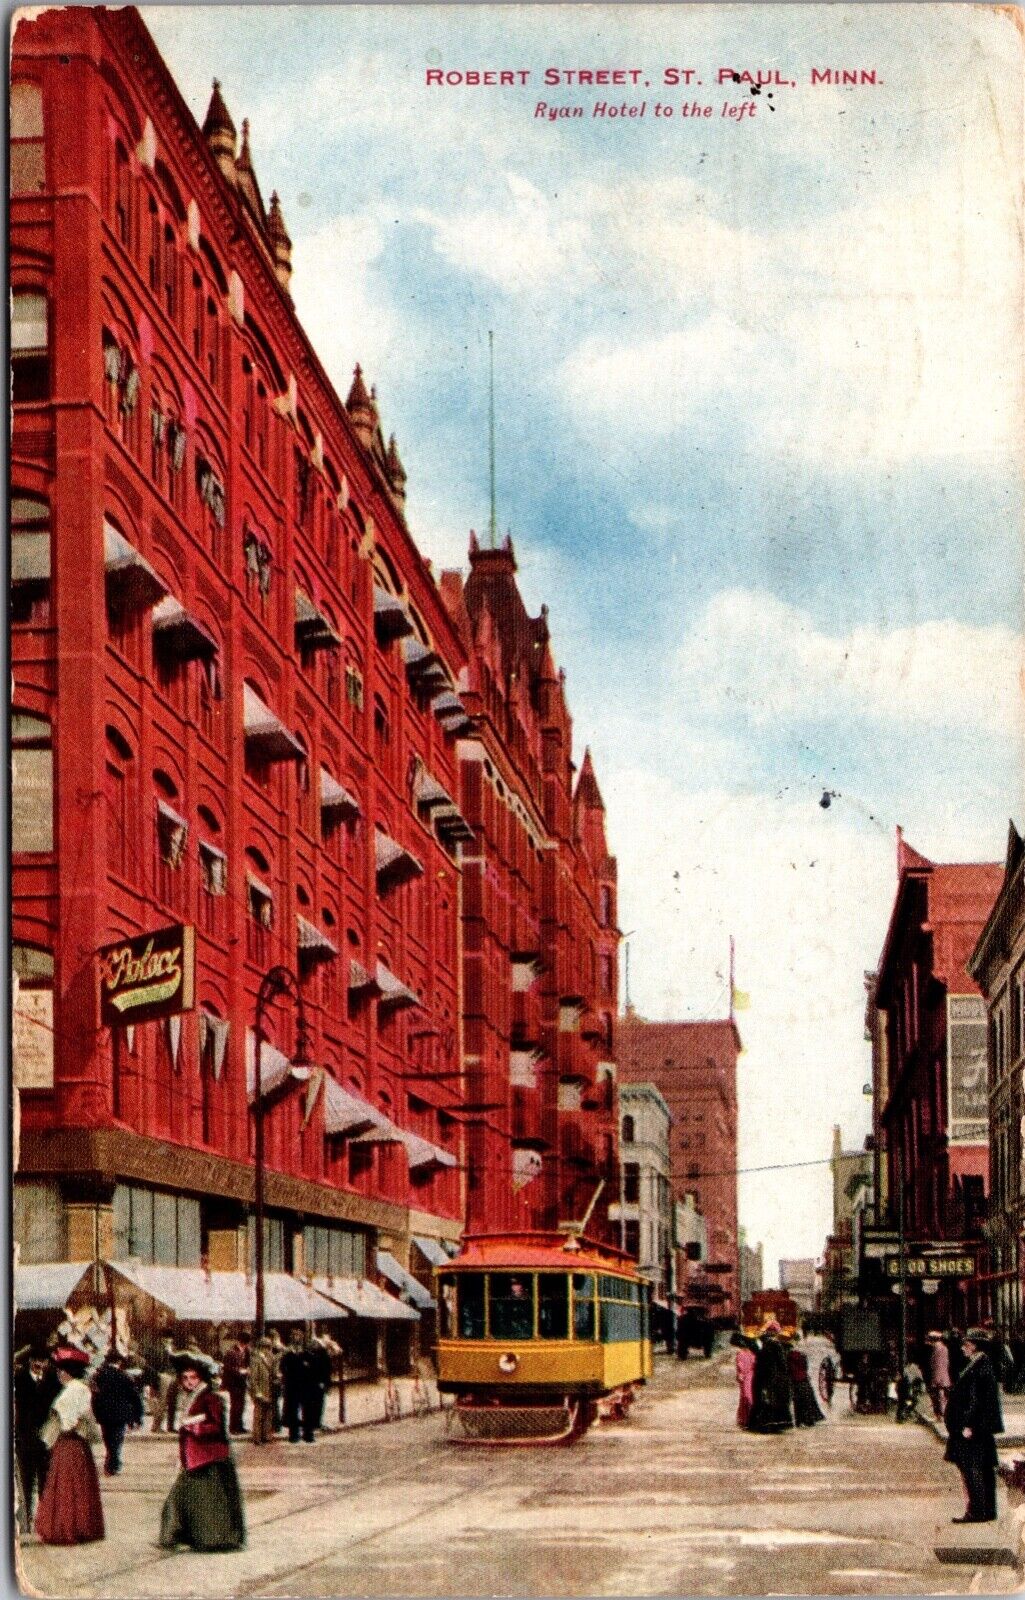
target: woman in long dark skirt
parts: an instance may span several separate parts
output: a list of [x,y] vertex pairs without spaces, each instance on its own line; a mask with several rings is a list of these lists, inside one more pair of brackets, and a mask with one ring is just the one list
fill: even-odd
[[228,1442],[227,1421],[223,1397],[211,1388],[212,1368],[202,1358],[190,1353],[176,1359],[180,1387],[188,1404],[178,1430],[181,1470],[164,1504],[159,1541],[162,1547],[173,1549],[181,1543],[202,1551],[228,1551],[244,1547],[246,1531],[240,1484]]
[[788,1362],[792,1388],[795,1425],[799,1427],[810,1427],[825,1420],[817,1401],[808,1374],[808,1362],[806,1353],[795,1345],[788,1352]]
[[53,1360],[61,1385],[40,1435],[50,1450],[49,1462],[36,1513],[35,1531],[44,1544],[67,1545],[103,1540],[105,1531],[98,1479],[90,1442],[100,1435],[91,1410],[92,1394],[82,1378],[90,1362],[86,1353],[70,1347],[57,1347]]
[[793,1428],[792,1389],[786,1350],[779,1336],[781,1332],[779,1324],[773,1321],[764,1328],[756,1350],[754,1380],[754,1401],[748,1422],[749,1431],[757,1433],[775,1433]]

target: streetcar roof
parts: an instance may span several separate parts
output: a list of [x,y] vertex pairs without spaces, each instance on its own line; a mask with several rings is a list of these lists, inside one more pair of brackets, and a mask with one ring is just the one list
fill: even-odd
[[548,1269],[575,1273],[580,1272],[612,1273],[639,1281],[636,1265],[624,1251],[583,1238],[572,1239],[564,1233],[512,1232],[503,1234],[469,1235],[464,1237],[459,1255],[450,1264],[452,1269]]

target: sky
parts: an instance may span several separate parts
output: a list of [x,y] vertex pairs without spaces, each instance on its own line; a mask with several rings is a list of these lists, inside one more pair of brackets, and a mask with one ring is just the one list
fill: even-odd
[[[1009,816],[1022,823],[1022,132],[1020,35],[1006,12],[973,6],[786,6],[406,6],[143,8],[144,17],[199,122],[216,75],[237,126],[249,117],[254,166],[265,197],[277,189],[293,240],[295,308],[343,398],[356,360],[377,387],[385,433],[395,431],[408,476],[408,523],[435,569],[465,564],[469,530],[488,524],[488,330],[494,330],[497,506],[500,530],[511,529],[527,604],[549,604],[555,659],[566,669],[577,760],[589,743],[606,801],[634,1007],[655,1020],[727,1014],[729,936],[735,937],[743,1053],[739,1069],[741,1223],[765,1248],[768,1283],[778,1256],[820,1256],[831,1217],[828,1167],[786,1165],[827,1159],[834,1122],[854,1148],[870,1128],[863,975],[878,962],[895,891],[895,826],[934,860],[1002,860]],[[626,86],[588,87],[564,79],[584,68],[636,73]],[[513,86],[426,81],[438,73],[515,72]],[[876,75],[846,88],[810,80],[829,67]],[[594,115],[597,104],[645,108],[643,117]],[[763,74],[758,95],[719,72]]]

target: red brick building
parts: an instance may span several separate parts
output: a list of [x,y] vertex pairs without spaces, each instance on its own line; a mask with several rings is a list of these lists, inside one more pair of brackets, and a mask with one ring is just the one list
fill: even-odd
[[619,1020],[617,1062],[622,1082],[654,1082],[668,1103],[673,1119],[671,1130],[672,1185],[679,1200],[691,1193],[706,1225],[707,1258],[701,1270],[689,1272],[690,1287],[685,1291],[680,1277],[681,1293],[700,1288],[714,1314],[731,1319],[739,1314],[739,1250],[737,1180],[737,1062],[740,1050],[740,1037],[734,1021],[651,1022],[630,1013]]
[[[885,1036],[886,1085],[881,1120],[885,1136],[889,1211],[882,1221],[893,1229],[902,1206],[905,1235],[916,1261],[930,1254],[979,1262],[988,1191],[989,1147],[985,1003],[966,966],[1001,887],[1002,869],[998,864],[935,864],[911,848],[898,832],[898,888],[876,977],[874,1000]],[[911,1295],[920,1323],[960,1325],[981,1311],[977,1273],[963,1271],[947,1282],[940,1264],[934,1273],[909,1272]],[[923,1300],[920,1287],[923,1277],[943,1280],[930,1308]]]
[[612,1039],[617,990],[616,868],[605,839],[604,809],[588,752],[574,785],[571,751],[572,732],[562,675],[554,670],[546,614],[530,618],[520,595],[511,540],[492,550],[471,542],[469,578],[445,572],[441,585],[468,652],[468,678],[462,697],[473,727],[459,745],[464,810],[475,841],[464,850],[464,1004],[467,1063],[468,1173],[467,1226],[549,1227],[583,1217],[601,1179],[606,1181],[587,1231],[597,1238],[606,1237],[608,1204],[616,1198],[615,1072]]
[[[373,1277],[379,1244],[408,1263],[411,1238],[458,1238],[463,1210],[459,929],[461,881],[456,741],[468,722],[456,688],[467,650],[404,521],[404,469],[359,371],[342,405],[296,318],[289,295],[290,243],[278,198],[262,199],[245,123],[240,142],[217,87],[200,130],[134,9],[68,8],[19,22],[13,52],[11,241],[14,395],[12,462],[13,940],[20,995],[14,1047],[22,1121],[16,1223],[24,1260],[109,1258],[239,1269],[249,1264],[256,993],[267,968],[284,962],[302,982],[313,1072],[299,1082],[288,1064],[296,1045],[295,1006],[274,1005],[263,1059],[268,1173],[267,1263],[288,1270]],[[174,1018],[113,1030],[99,1027],[97,951],[113,942],[177,923],[195,928],[195,1007]],[[575,814],[567,795],[550,820],[568,828]],[[534,951],[536,931],[513,939]]]

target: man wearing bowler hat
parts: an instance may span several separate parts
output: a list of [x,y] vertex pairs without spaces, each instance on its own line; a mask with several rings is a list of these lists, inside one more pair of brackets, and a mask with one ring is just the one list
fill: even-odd
[[996,1493],[997,1454],[995,1436],[1004,1431],[997,1380],[989,1357],[985,1329],[969,1328],[962,1341],[967,1362],[950,1390],[945,1417],[948,1435],[945,1459],[956,1465],[963,1479],[967,1500],[966,1514],[951,1520],[960,1523],[991,1522],[997,1518]]

